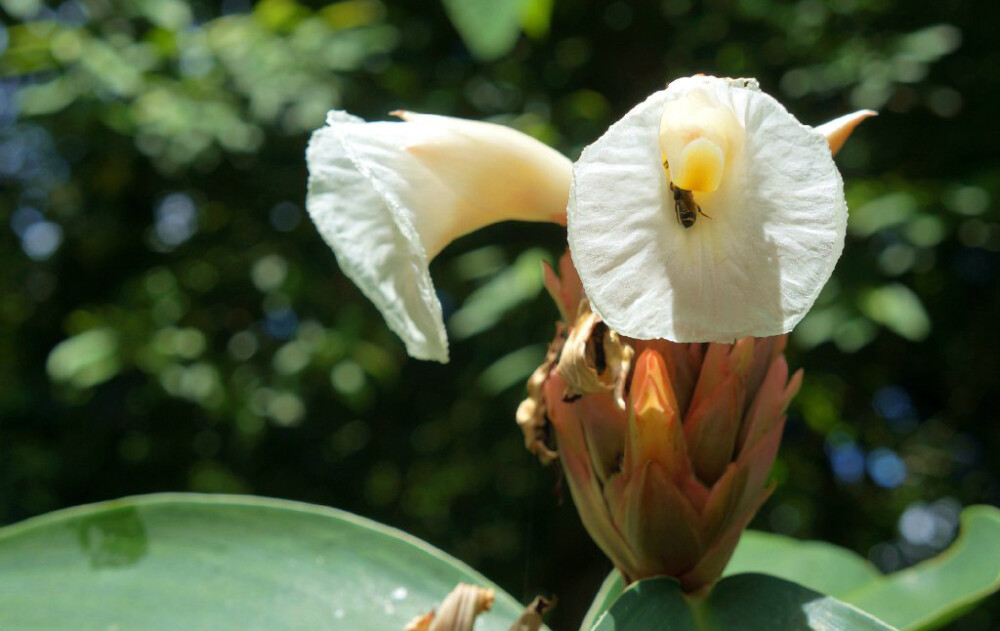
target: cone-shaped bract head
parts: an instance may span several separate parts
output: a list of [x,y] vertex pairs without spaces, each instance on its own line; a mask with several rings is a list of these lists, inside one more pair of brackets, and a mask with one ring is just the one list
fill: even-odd
[[[561,326],[545,363],[529,382],[530,397],[524,409],[545,411],[530,423],[533,434],[526,433],[528,447],[546,463],[557,453],[585,528],[629,581],[659,575],[677,576],[686,590],[695,591],[715,581],[724,569],[742,532],[771,491],[766,481],[779,446],[787,405],[799,387],[801,372],[790,377],[784,355],[784,338],[744,338],[733,344],[689,344],[621,339],[633,356],[621,395],[626,405],[618,405],[618,393],[598,387],[580,395],[560,366],[559,357],[566,352],[565,339],[573,339],[577,327],[594,328],[594,316],[583,298],[567,334]],[[562,264],[563,279],[550,278],[549,284],[573,286],[573,267]],[[556,451],[548,444],[540,450],[532,436],[554,434]]]

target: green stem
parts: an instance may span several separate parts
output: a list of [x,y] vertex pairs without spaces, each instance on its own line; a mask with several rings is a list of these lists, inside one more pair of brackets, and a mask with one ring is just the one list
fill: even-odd
[[709,622],[709,609],[707,605],[711,590],[714,585],[703,588],[693,593],[687,594],[683,594],[684,599],[689,603],[694,625],[695,631],[707,631],[711,628]]

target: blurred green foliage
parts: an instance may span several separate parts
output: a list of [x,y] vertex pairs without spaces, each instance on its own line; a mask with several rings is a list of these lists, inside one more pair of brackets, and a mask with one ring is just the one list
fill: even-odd
[[[373,308],[343,276],[303,212],[305,142],[330,107],[378,120],[397,107],[508,123],[575,156],[623,113],[672,78],[697,72],[755,77],[804,122],[816,124],[856,108],[879,109],[839,155],[852,214],[845,253],[816,307],[793,335],[791,362],[807,369],[775,474],[781,485],[754,525],[781,533],[833,540],[892,570],[930,555],[953,538],[961,505],[998,502],[998,273],[1000,269],[1000,184],[994,104],[1000,95],[995,27],[1000,7],[982,1],[778,0],[623,2],[446,0],[442,3],[151,0],[0,0],[0,524],[85,501],[163,490],[252,492],[338,506],[398,526],[451,551],[526,599],[539,590],[560,595],[554,626],[571,628],[609,567],[582,530],[553,468],[543,469],[526,454],[512,417],[527,378],[552,335],[556,310],[541,290],[537,261],[558,257],[566,237],[558,226],[500,225],[461,239],[432,264],[453,339],[452,362],[445,366],[410,361]],[[955,623],[955,629],[987,629],[989,608]]]

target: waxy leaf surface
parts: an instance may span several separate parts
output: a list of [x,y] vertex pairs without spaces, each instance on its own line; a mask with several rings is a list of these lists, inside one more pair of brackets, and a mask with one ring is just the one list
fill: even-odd
[[685,595],[677,582],[669,578],[657,578],[640,581],[630,586],[598,621],[594,629],[598,631],[646,631],[652,629],[668,631],[891,631],[891,627],[852,606],[785,580],[761,574],[743,574],[723,579],[715,586],[707,597],[700,599]]
[[0,629],[7,631],[79,631],[83,629],[140,629],[144,631],[336,631],[401,631],[411,617],[430,611],[461,581],[497,589],[494,609],[478,619],[478,631],[506,631],[523,610],[519,604],[469,567],[407,534],[340,511],[295,502],[245,497],[176,494],[145,496],[68,509],[0,529]]
[[[934,558],[899,572],[884,575],[862,557],[851,551],[825,542],[803,541],[780,535],[754,531],[745,532],[724,576],[759,573],[781,578],[855,606],[904,631],[926,631],[939,628],[1000,589],[1000,509],[990,506],[971,506],[962,511],[960,535],[946,551]],[[587,631],[624,591],[618,571],[613,571],[606,579],[585,618],[582,630]]]

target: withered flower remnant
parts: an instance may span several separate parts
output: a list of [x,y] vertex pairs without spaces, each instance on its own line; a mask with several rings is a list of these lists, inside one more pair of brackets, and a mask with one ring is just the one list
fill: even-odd
[[[402,631],[474,631],[475,623],[479,615],[492,609],[495,599],[495,592],[489,588],[484,588],[469,584],[460,583],[444,599],[438,609],[416,617],[409,621]],[[526,607],[518,618],[509,626],[509,631],[539,631],[543,625],[543,615],[555,605],[555,600],[538,596]]]
[[479,615],[491,609],[495,600],[495,592],[491,589],[464,583],[459,583],[445,598],[437,609],[414,618],[405,626],[404,631],[473,631],[475,620]]

